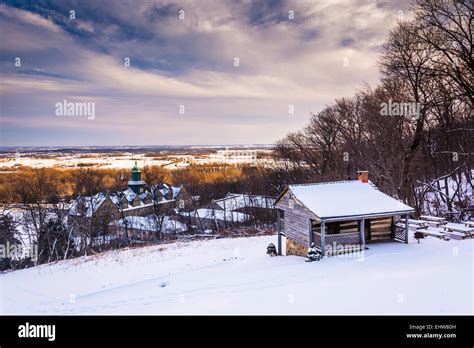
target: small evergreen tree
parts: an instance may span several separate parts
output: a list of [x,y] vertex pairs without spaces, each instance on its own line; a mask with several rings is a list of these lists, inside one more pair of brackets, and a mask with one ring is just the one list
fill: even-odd
[[277,256],[277,251],[275,245],[272,243],[270,243],[267,248],[267,254],[271,256],[271,257],[276,256]]
[[314,242],[310,244],[312,245],[311,246],[308,250],[306,261],[307,262],[317,261],[321,260],[322,256],[321,252],[317,250],[317,249]]

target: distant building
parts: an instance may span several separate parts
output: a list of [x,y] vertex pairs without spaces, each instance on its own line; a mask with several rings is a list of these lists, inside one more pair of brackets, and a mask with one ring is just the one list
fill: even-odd
[[79,227],[84,225],[85,222],[93,221],[95,226],[96,234],[107,233],[110,222],[132,216],[136,216],[143,217],[152,214],[157,214],[162,215],[174,213],[174,210],[181,211],[192,209],[192,201],[191,197],[183,186],[172,186],[164,183],[152,186],[148,186],[141,178],[141,173],[136,164],[131,171],[132,177],[128,184],[128,188],[110,193],[106,192],[100,192],[93,196],[79,196],[69,205],[68,224],[75,224]]
[[258,209],[274,209],[275,197],[270,196],[258,195],[254,195],[235,193],[230,193],[229,191],[225,198],[214,200],[213,204],[216,209],[223,209],[229,210],[236,211],[255,208]]
[[224,150],[218,150],[215,154],[211,154],[209,157],[212,161],[220,163],[235,164],[256,164],[257,160],[257,151],[249,149],[231,149],[227,148]]
[[257,221],[265,223],[275,223],[275,208],[274,210],[275,197],[264,196],[260,195],[252,195],[236,193],[229,193],[223,198],[214,200],[210,203],[208,208],[202,208],[191,211],[182,211],[178,214],[191,224],[196,226],[202,230],[216,230],[229,227],[235,224],[240,224],[252,221]]
[[178,214],[183,217],[190,222],[190,224],[197,226],[200,230],[217,230],[225,228],[230,226],[234,224],[239,224],[247,222],[251,220],[252,216],[240,212],[226,211],[217,209],[205,208],[201,208],[193,211],[187,212],[179,212]]
[[111,233],[119,237],[125,237],[127,234],[129,238],[133,239],[149,241],[157,239],[160,233],[165,238],[172,238],[179,234],[187,231],[187,226],[183,223],[177,221],[169,216],[157,217],[153,215],[147,216],[129,216],[125,218],[114,221],[109,224]]
[[244,213],[251,216],[261,222],[268,223],[275,223],[275,209],[274,205],[276,197],[261,195],[254,195],[235,193],[228,193],[225,198],[213,200],[211,204],[212,209]]

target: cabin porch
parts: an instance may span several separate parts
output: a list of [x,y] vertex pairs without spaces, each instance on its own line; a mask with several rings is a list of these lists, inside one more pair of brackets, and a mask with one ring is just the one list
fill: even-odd
[[405,228],[395,226],[396,216],[386,216],[368,217],[344,219],[330,219],[318,221],[310,220],[311,229],[310,236],[310,243],[314,242],[316,246],[323,254],[328,256],[352,252],[358,252],[364,250],[367,244],[395,240],[408,243],[408,215],[404,215]]
[[[326,256],[355,252],[359,252],[365,249],[367,244],[393,240],[408,243],[408,215],[386,215],[384,216],[371,216],[329,219],[318,220],[310,218],[308,224],[309,228],[307,242],[308,248],[313,241],[317,248]],[[281,241],[283,221],[281,214],[277,209],[278,252],[281,256]],[[291,236],[285,234],[291,241]],[[303,248],[307,246],[299,245]]]

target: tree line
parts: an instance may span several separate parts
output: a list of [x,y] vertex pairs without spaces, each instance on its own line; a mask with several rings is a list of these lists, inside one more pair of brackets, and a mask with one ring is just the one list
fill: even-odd
[[[154,206],[148,215],[150,225],[154,225],[154,231],[146,242],[134,239],[133,231],[138,227],[125,211],[123,205],[119,204],[118,210],[110,205],[102,204],[100,210],[90,215],[88,211],[95,211],[99,204],[94,198],[96,194],[106,194],[126,189],[130,175],[129,171],[85,168],[62,172],[48,168],[25,169],[6,183],[4,189],[9,199],[0,203],[0,245],[5,246],[37,247],[35,258],[14,258],[0,255],[1,260],[0,269],[20,268],[85,255],[90,255],[114,248],[152,243],[164,240],[169,216],[188,226],[189,233],[199,233],[207,227],[184,217],[176,216],[175,205],[162,205],[150,198]],[[151,194],[158,197],[157,186],[165,182],[177,185],[183,185],[193,199],[188,203],[187,210],[195,210],[201,207],[212,207],[213,200],[223,198],[229,192],[270,195],[275,195],[276,191],[267,185],[265,177],[270,171],[261,167],[239,166],[230,165],[221,167],[217,170],[212,166],[205,165],[170,171],[157,166],[145,166],[142,170],[142,179],[149,185]],[[272,224],[274,217],[251,206],[245,211],[253,216],[252,225]],[[115,221],[120,221],[120,238],[110,239],[111,225]],[[70,204],[79,198],[74,214]],[[224,222],[224,229],[239,222],[227,221],[228,225]]]
[[384,191],[414,206],[418,212],[458,215],[469,209],[473,190],[472,159],[474,152],[474,129],[472,81],[473,76],[472,27],[473,10],[471,1],[445,1],[419,0],[412,5],[413,20],[400,22],[391,32],[378,61],[381,83],[375,87],[365,86],[352,97],[337,99],[318,113],[312,114],[308,124],[301,130],[290,134],[276,143],[276,154],[287,170],[289,182],[338,180],[353,179],[356,170],[368,170],[372,181]]

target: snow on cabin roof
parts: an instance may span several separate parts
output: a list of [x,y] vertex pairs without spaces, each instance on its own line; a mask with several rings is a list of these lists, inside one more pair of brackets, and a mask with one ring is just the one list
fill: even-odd
[[290,185],[288,188],[296,198],[319,217],[323,219],[357,216],[372,215],[376,215],[413,212],[414,208],[410,207],[378,190],[372,183],[363,183],[358,180],[346,181],[312,184]]

